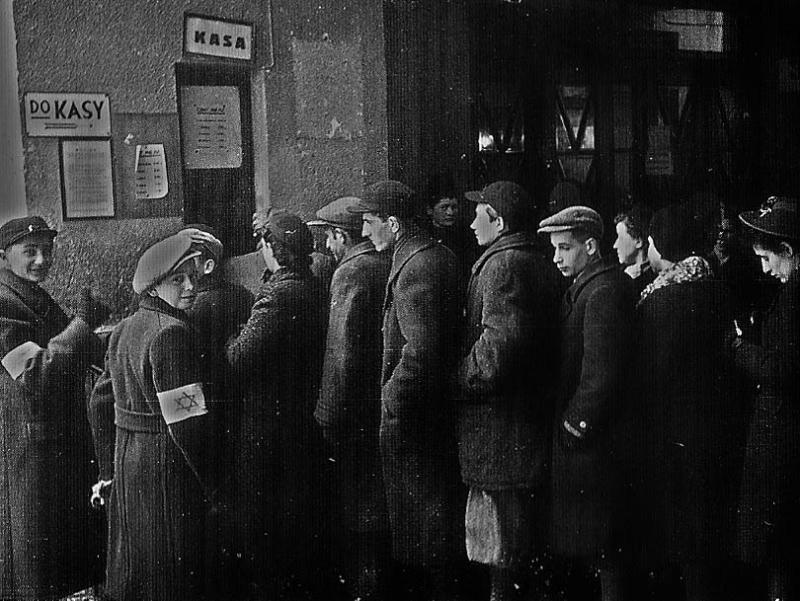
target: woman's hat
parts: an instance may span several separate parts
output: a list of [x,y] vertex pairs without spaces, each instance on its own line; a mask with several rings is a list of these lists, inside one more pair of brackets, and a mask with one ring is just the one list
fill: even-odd
[[798,217],[798,199],[785,197],[770,196],[759,210],[740,213],[739,218],[743,224],[759,232],[781,238],[787,238],[793,240],[800,240],[800,221]]
[[193,250],[190,236],[179,233],[162,240],[149,247],[142,255],[138,261],[133,280],[133,290],[140,295],[154,285],[185,262],[201,254],[200,250]]

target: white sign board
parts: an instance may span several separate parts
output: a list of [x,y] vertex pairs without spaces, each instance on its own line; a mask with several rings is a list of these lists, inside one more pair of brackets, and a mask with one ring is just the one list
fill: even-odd
[[184,164],[187,169],[198,169],[240,168],[242,164],[242,142],[239,92],[237,88],[232,86],[187,86],[181,88],[181,124],[184,149]]
[[113,180],[111,146],[110,140],[63,140],[62,145],[62,175],[64,218],[114,217]]
[[26,93],[24,97],[26,129],[28,136],[67,137],[109,137],[111,133],[109,96],[104,94],[66,93]]
[[185,52],[241,60],[251,60],[253,56],[253,28],[251,24],[213,19],[192,15],[186,15],[184,29],[184,48]]
[[164,144],[145,144],[136,146],[136,155],[134,168],[135,174],[135,196],[136,200],[164,198],[169,192]]

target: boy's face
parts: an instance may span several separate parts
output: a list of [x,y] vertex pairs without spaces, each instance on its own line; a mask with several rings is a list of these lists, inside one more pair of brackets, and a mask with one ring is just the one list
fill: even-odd
[[21,278],[38,284],[47,279],[52,264],[53,240],[51,233],[39,232],[27,236],[11,245],[0,253],[6,268]]
[[573,231],[550,232],[550,240],[554,250],[553,262],[565,277],[576,277],[585,269],[591,258],[589,251],[588,244],[589,240],[582,242],[575,238]]

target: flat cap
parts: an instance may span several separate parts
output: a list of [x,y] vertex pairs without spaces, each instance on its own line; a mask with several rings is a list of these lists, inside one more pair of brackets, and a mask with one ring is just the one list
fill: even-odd
[[4,250],[25,237],[34,234],[43,232],[47,233],[53,237],[57,236],[57,231],[49,227],[43,218],[39,216],[27,216],[29,217],[16,218],[8,221],[0,227],[0,248]]
[[780,238],[785,238],[795,241],[800,240],[800,208],[798,199],[793,198],[772,196],[763,204],[760,210],[743,212],[738,216],[742,223],[753,230]]
[[313,237],[307,226],[300,217],[285,210],[275,210],[270,212],[265,225],[264,238],[271,238],[284,244],[297,256],[307,256],[313,252]]
[[142,255],[138,261],[133,280],[133,289],[137,294],[141,294],[157,283],[167,275],[188,260],[200,255],[200,251],[191,249],[192,243],[190,236],[181,233],[177,233],[150,246]]
[[405,217],[414,216],[418,210],[416,195],[413,190],[401,182],[393,180],[384,180],[370,185],[364,191],[359,203],[347,209],[351,212],[357,214],[370,213],[381,214],[386,216]]
[[530,197],[521,185],[513,182],[500,180],[487,185],[480,191],[469,191],[464,194],[467,199],[476,203],[487,203],[506,219],[510,217],[521,218],[533,211],[533,205]]
[[543,220],[539,224],[538,233],[546,233],[568,231],[581,228],[586,231],[589,235],[598,239],[602,237],[604,229],[602,219],[596,211],[586,206],[579,205],[575,206],[570,206]]
[[353,230],[357,230],[361,228],[361,220],[358,214],[348,210],[357,205],[361,199],[354,196],[346,196],[340,197],[316,211],[316,218],[305,222],[309,226],[325,226]]

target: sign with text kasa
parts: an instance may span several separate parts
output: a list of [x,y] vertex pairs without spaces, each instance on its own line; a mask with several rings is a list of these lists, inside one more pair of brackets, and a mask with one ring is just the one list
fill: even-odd
[[109,137],[111,131],[109,97],[105,94],[73,93],[26,93],[24,97],[26,128],[28,136],[69,137]]
[[240,60],[250,60],[254,57],[252,53],[253,35],[253,26],[246,23],[206,18],[194,15],[185,15],[185,33],[184,43],[186,52]]

